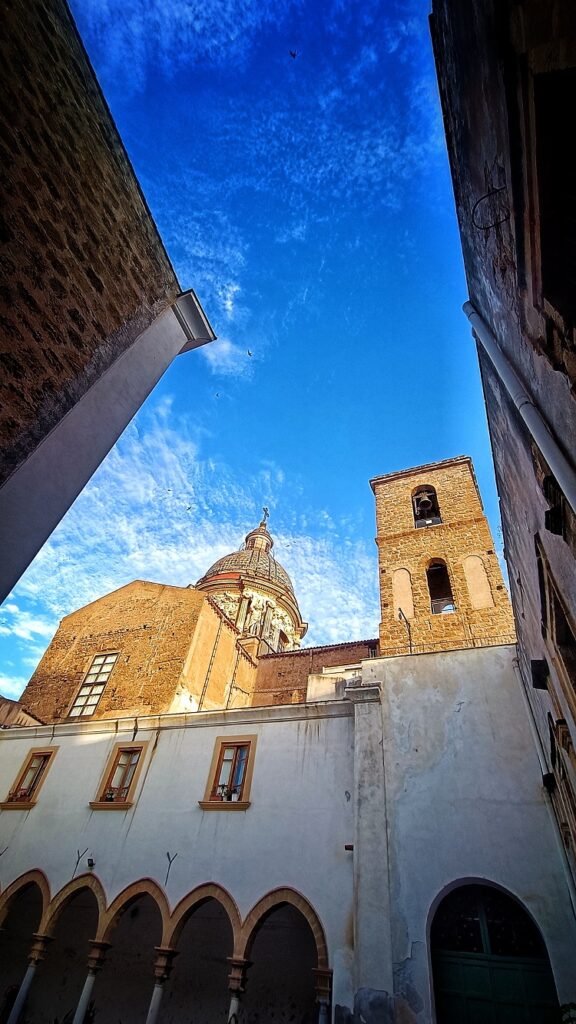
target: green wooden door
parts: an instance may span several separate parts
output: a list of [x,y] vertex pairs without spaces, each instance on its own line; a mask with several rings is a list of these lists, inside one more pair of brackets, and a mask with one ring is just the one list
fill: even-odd
[[431,932],[434,985],[437,1024],[557,1024],[560,1019],[559,1006],[549,960],[540,934],[524,910],[514,899],[491,887],[474,885],[457,888],[442,901],[435,916]]

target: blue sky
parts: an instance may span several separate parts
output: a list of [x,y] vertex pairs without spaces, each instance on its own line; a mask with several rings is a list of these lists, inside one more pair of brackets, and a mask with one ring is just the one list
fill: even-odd
[[466,291],[429,37],[427,0],[380,2],[345,0],[73,0],[71,9],[183,288],[194,287],[220,339],[213,345],[178,358],[8,599],[0,615],[1,689],[17,697],[64,613],[136,577],[183,585],[196,580],[217,557],[237,547],[267,504],[278,557],[292,576],[313,645],[377,635],[378,617],[374,509],[369,477],[462,453],[472,455],[498,548],[497,504],[475,351],[461,307]]

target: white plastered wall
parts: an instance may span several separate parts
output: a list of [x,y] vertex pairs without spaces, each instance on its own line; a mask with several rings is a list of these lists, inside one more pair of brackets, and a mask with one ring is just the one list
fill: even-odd
[[514,647],[489,648],[364,661],[363,682],[381,682],[392,921],[392,942],[396,993],[406,1000],[418,1024],[433,1022],[428,934],[433,909],[441,894],[458,882],[487,880],[504,888],[518,898],[537,922],[547,945],[561,1004],[576,999],[576,927],[561,853],[544,792],[539,764],[513,666]]

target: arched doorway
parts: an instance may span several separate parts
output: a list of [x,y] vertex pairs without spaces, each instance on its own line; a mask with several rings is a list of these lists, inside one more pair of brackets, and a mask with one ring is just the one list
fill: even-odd
[[546,949],[541,934],[523,907],[511,896],[492,886],[475,884],[461,886],[451,891],[441,902],[434,916],[431,931],[431,949],[437,1024],[558,1024],[559,1006],[553,977]]
[[255,1024],[263,1020],[270,1020],[277,1024],[314,1024],[318,1014],[316,1003],[315,979],[314,970],[318,965],[316,942],[311,928],[303,914],[293,905],[285,903],[275,906],[260,919],[250,939],[246,955],[250,962],[243,1005],[242,1020],[247,1024]]
[[43,895],[38,884],[31,882],[22,886],[10,900],[0,933],[0,1024],[4,1024],[8,1017],[28,965],[27,960],[33,940],[33,934],[38,931],[43,911]]

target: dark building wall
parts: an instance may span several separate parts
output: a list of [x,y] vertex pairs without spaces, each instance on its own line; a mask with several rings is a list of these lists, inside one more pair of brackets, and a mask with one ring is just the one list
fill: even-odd
[[179,291],[178,283],[64,0],[7,0],[3,5],[3,30],[0,45],[0,87],[3,97],[0,147],[4,191],[0,221],[1,292],[0,297],[0,443],[3,453],[0,471],[1,484],[84,393],[171,301]]
[[322,672],[323,668],[355,664],[378,654],[378,640],[374,639],[306,649],[261,657],[258,664],[255,689],[252,700],[253,706],[302,702],[306,697],[308,675]]
[[[431,27],[470,300],[491,329],[567,459],[573,463],[576,450],[576,354],[573,305],[576,292],[564,278],[569,259],[560,259],[556,278],[545,251],[553,231],[558,253],[570,249],[576,267],[576,238],[573,200],[562,195],[563,181],[558,169],[574,146],[573,110],[576,106],[576,7],[568,0],[512,2],[480,0],[465,5],[456,0],[434,0]],[[550,470],[483,351],[478,348],[502,512],[504,536],[519,643],[520,667],[551,771],[556,773],[555,805],[559,824],[571,858],[576,844],[576,662],[550,611],[553,591],[569,628],[576,638],[576,523],[567,502],[559,495],[560,533],[551,532],[548,512],[556,503],[549,489]],[[534,689],[531,662],[544,659],[550,666],[548,688]],[[561,112],[571,106],[571,118]]]

